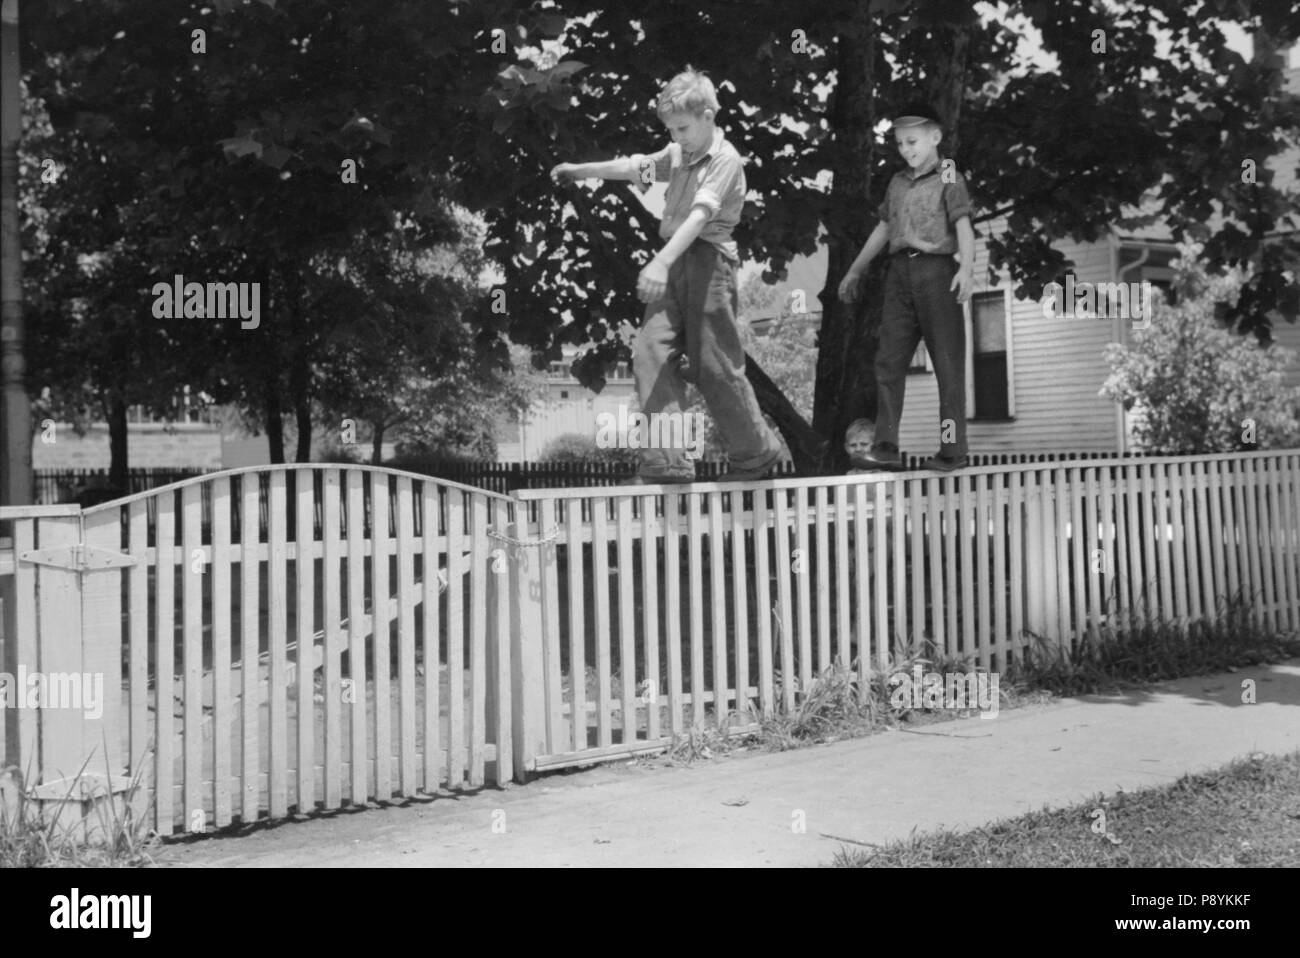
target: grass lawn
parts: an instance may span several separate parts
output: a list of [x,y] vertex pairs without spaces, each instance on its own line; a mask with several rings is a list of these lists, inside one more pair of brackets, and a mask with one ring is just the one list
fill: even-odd
[[[1035,812],[966,832],[943,831],[919,835],[870,850],[840,850],[832,863],[836,867],[1260,867],[1300,867],[1300,751],[1281,757],[1256,755],[1213,771],[1183,777],[1171,785],[1106,796],[1060,810]],[[1097,809],[1104,811],[1105,828],[1102,834]]]

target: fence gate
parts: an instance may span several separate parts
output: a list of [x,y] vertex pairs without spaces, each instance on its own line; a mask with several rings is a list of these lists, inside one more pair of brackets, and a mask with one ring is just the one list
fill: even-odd
[[189,832],[318,809],[509,780],[515,773],[510,685],[511,576],[496,539],[510,528],[513,505],[505,496],[406,473],[362,466],[302,465],[252,468],[211,474],[88,509],[60,506],[5,509],[0,518],[13,520],[13,540],[1,569],[6,601],[5,672],[39,673],[71,687],[74,674],[103,696],[78,708],[6,709],[8,751],[47,798],[82,768],[113,777],[115,788],[138,776],[159,833]]
[[112,631],[101,628],[104,610],[96,601],[104,586],[135,560],[113,550],[88,546],[82,539],[80,509],[73,505],[0,509],[0,521],[9,524],[10,536],[0,541],[0,599],[4,606],[3,628],[4,646],[0,724],[4,726],[0,766],[15,764],[28,780],[31,797],[48,800],[78,798],[109,785],[120,790],[122,766],[106,758],[102,742],[116,742],[120,689],[115,679],[120,671],[120,647],[101,639]]

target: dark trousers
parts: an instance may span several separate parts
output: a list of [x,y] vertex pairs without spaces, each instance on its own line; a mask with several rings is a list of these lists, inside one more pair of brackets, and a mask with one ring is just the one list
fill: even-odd
[[[746,360],[736,319],[737,301],[736,266],[708,241],[695,240],[669,269],[666,291],[660,300],[647,305],[645,317],[633,347],[633,367],[642,413],[681,413],[687,405],[686,378],[700,390],[720,436],[725,438],[732,468],[750,470],[775,462],[781,451],[780,441],[764,420],[752,388],[745,375]],[[694,464],[681,449],[644,448],[641,452],[640,476],[689,478],[695,475]]]
[[923,339],[937,378],[940,408],[939,438],[941,455],[956,458],[966,455],[966,341],[964,311],[950,286],[959,266],[951,255],[923,254],[912,257],[902,252],[891,257],[886,279],[883,315],[875,366],[878,389],[878,408],[875,441],[897,446],[905,392],[907,371],[919,342]]

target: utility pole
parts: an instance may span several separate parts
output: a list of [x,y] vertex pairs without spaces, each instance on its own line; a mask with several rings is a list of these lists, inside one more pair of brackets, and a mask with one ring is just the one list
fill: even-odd
[[18,34],[18,0],[0,0],[0,505],[30,505],[33,501],[33,482],[31,456],[31,411],[25,381],[24,327],[22,305],[20,229],[18,206],[18,152],[21,130],[21,81]]

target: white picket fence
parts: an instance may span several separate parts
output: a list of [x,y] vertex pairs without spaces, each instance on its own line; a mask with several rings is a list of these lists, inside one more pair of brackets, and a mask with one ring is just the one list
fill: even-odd
[[10,710],[11,746],[39,767],[48,798],[92,755],[89,772],[114,781],[146,769],[160,834],[272,817],[449,787],[472,787],[513,777],[509,697],[488,696],[506,684],[495,670],[508,668],[509,605],[489,567],[492,529],[506,529],[511,502],[498,494],[388,470],[315,465],[246,469],[197,478],[82,511],[73,506],[2,510],[0,519],[15,519],[6,563],[13,599],[6,616],[6,662],[47,673],[108,675],[101,716],[68,709]]
[[1296,452],[971,468],[953,474],[917,473],[682,487],[519,491],[527,538],[550,540],[528,571],[536,612],[523,617],[525,649],[543,649],[540,661],[522,663],[543,696],[544,721],[529,730],[547,743],[534,756],[539,768],[663,746],[690,724],[708,719],[747,728],[779,708],[795,707],[817,677],[834,664],[855,668],[863,688],[873,668],[886,673],[903,653],[960,660],[984,670],[1003,670],[1033,642],[1068,651],[1087,636],[1144,619],[1189,625],[1216,618],[1230,598],[1244,598],[1263,629],[1300,629],[1300,507]]
[[1234,455],[978,467],[950,475],[914,473],[665,487],[520,490],[512,497],[392,470],[330,465],[260,467],[213,474],[82,511],[73,505],[0,509],[12,535],[0,543],[0,588],[5,610],[3,671],[104,675],[102,710],[0,708],[4,759],[21,765],[41,798],[61,798],[83,762],[111,788],[142,774],[159,832],[185,831],[524,777],[532,771],[658,749],[701,720],[743,728],[800,703],[824,669],[840,662],[865,682],[908,649],[1001,671],[1037,640],[1061,649],[1141,615],[1188,625],[1213,619],[1229,597],[1245,597],[1261,629],[1300,629],[1300,450]]

